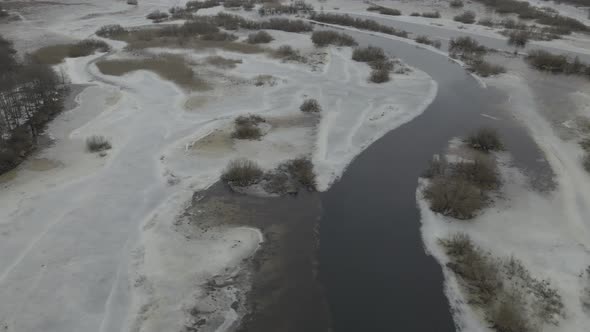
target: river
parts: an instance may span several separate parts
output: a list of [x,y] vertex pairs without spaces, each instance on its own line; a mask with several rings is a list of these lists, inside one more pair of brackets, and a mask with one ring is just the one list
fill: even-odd
[[428,73],[439,85],[437,97],[422,115],[389,133],[370,146],[351,163],[341,179],[321,196],[323,207],[320,237],[320,274],[328,297],[335,331],[426,331],[449,332],[455,329],[448,301],[443,293],[443,277],[440,265],[425,253],[420,232],[420,218],[415,199],[418,178],[433,155],[444,151],[450,139],[463,136],[483,125],[497,127],[508,150],[514,157],[514,164],[536,178],[551,178],[549,168],[539,149],[523,128],[499,107],[505,97],[497,91],[484,88],[462,68],[441,55],[401,42],[361,33],[348,32],[363,46],[369,44],[380,47],[407,63]]

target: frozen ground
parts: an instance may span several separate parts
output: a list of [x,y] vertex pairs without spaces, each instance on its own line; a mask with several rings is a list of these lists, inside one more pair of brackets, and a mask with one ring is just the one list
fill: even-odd
[[[300,155],[311,155],[318,174],[320,190],[325,190],[342,172],[351,159],[377,138],[421,113],[436,95],[436,84],[423,72],[414,70],[405,75],[395,75],[391,83],[376,85],[367,83],[369,68],[365,64],[352,62],[349,49],[313,50],[308,36],[272,32],[278,45],[288,43],[301,49],[315,61],[313,66],[293,63],[285,64],[264,55],[245,55],[211,51],[201,53],[185,52],[195,62],[212,53],[242,60],[236,69],[213,72],[214,90],[190,94],[151,72],[139,71],[120,77],[101,75],[94,63],[101,55],[69,59],[61,67],[75,83],[92,85],[77,97],[79,106],[59,116],[47,129],[56,141],[52,146],[42,151],[10,177],[3,180],[0,195],[0,298],[0,323],[5,331],[174,331],[182,328],[189,310],[202,294],[205,283],[215,277],[228,277],[239,268],[239,262],[253,253],[263,239],[257,229],[222,226],[191,236],[174,231],[173,222],[195,190],[206,188],[217,180],[228,160],[244,155],[267,167]],[[24,21],[1,26],[0,32],[17,41],[20,51],[26,51],[52,40],[64,40],[88,37],[103,24],[118,23],[125,26],[146,24],[145,14],[156,8],[163,9],[183,3],[178,1],[151,1],[130,9],[122,1],[88,2],[81,5],[42,5],[22,8]],[[233,117],[248,113],[258,113],[267,117],[271,130],[259,141],[233,142],[229,136]],[[219,313],[216,331],[225,331],[238,317],[228,305],[234,295],[225,293],[224,299],[207,305]],[[106,135],[114,147],[103,157],[85,152],[84,139],[93,134]],[[297,109],[304,97],[317,97],[324,110],[319,117],[304,115]],[[271,75],[273,84],[255,86],[256,75]]]

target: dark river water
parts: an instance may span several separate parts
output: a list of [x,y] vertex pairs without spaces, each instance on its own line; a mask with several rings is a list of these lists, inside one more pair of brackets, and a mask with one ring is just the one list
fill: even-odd
[[[432,257],[425,254],[420,232],[420,217],[415,198],[418,178],[433,155],[444,151],[450,139],[462,136],[484,125],[497,127],[510,153],[515,156],[514,164],[532,174],[543,174],[548,169],[539,149],[523,128],[498,106],[506,98],[492,89],[484,89],[466,71],[443,56],[404,43],[367,35],[347,32],[360,42],[361,46],[369,44],[380,47],[407,63],[428,73],[438,84],[439,90],[436,98],[423,114],[406,124],[392,131],[370,146],[352,162],[340,180],[321,196],[323,207],[320,237],[320,275],[326,291],[332,315],[335,332],[353,331],[358,332],[397,331],[452,332],[455,328],[448,301],[443,292],[443,277],[441,267]],[[497,117],[492,119],[481,114]]]

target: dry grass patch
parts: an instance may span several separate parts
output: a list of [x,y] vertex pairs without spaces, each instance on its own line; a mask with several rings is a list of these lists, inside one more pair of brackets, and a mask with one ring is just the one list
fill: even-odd
[[101,52],[106,52],[110,50],[110,46],[103,41],[90,39],[86,39],[74,44],[66,44],[54,45],[43,47],[37,50],[30,55],[33,62],[41,64],[52,65],[58,64],[68,57],[81,57],[90,55],[98,51]]
[[234,186],[243,187],[249,186],[259,182],[263,176],[263,172],[256,162],[243,158],[230,161],[228,165],[222,174],[221,179],[227,183]]
[[205,59],[206,64],[213,65],[213,66],[224,69],[228,69],[235,68],[237,65],[242,63],[242,59],[230,59],[219,56],[210,56]]
[[259,126],[260,123],[265,123],[266,121],[263,117],[256,115],[250,115],[248,116],[241,116],[237,117],[234,121],[234,131],[232,134],[232,138],[239,139],[247,139],[251,140],[258,139],[263,136],[263,133]]
[[134,71],[143,70],[148,70],[154,72],[164,79],[173,82],[186,89],[193,90],[207,90],[209,87],[207,83],[195,75],[192,69],[186,62],[184,58],[174,55],[165,55],[154,58],[136,59],[104,60],[95,63],[102,74],[117,76],[121,76]]

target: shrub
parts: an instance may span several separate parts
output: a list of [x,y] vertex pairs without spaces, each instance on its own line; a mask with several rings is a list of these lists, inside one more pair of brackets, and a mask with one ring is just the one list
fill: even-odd
[[316,99],[310,98],[312,99],[306,99],[300,106],[300,111],[304,112],[305,113],[316,113],[321,111],[321,107],[319,103]]
[[226,8],[236,8],[241,7],[244,1],[240,0],[224,0],[223,3],[223,7]]
[[161,21],[167,19],[169,16],[169,14],[165,12],[162,12],[158,10],[155,10],[147,15],[146,18],[155,21]]
[[491,18],[485,18],[481,19],[476,23],[483,26],[492,27],[496,24],[495,23]]
[[408,34],[406,31],[401,30],[397,30],[389,26],[380,24],[374,20],[357,18],[352,17],[348,15],[335,14],[329,13],[319,13],[313,12],[310,17],[313,20],[324,23],[355,27],[355,28],[379,32],[387,34],[393,35],[404,38],[407,38]]
[[417,17],[421,16],[421,14],[417,12],[413,12],[409,15],[412,16]]
[[487,77],[501,74],[506,72],[506,70],[503,66],[489,63],[489,62],[482,60],[477,60],[470,63],[469,70],[473,72],[482,77]]
[[516,47],[525,47],[528,42],[530,38],[530,34],[528,31],[524,30],[519,30],[521,31],[514,31],[509,33],[508,36],[508,45],[512,45]]
[[236,35],[229,33],[221,31],[219,32],[211,33],[202,35],[201,38],[202,40],[213,41],[234,41],[238,39]]
[[285,18],[271,18],[270,20],[262,22],[261,28],[264,29],[279,30],[289,32],[297,32],[295,33],[304,32],[308,32],[314,30],[312,25],[301,20],[292,20]]
[[257,124],[267,121],[263,118],[256,115],[251,115],[249,116],[241,116],[237,117],[234,121],[234,132],[232,133],[232,137],[238,139],[248,139],[252,140],[255,139],[259,139],[263,134]]
[[441,47],[441,42],[437,40],[435,41],[434,41],[430,39],[426,36],[422,35],[415,37],[415,41],[418,43],[434,46],[434,47],[439,48]]
[[449,4],[451,8],[462,8],[464,5],[463,1],[461,0],[451,0]]
[[198,11],[199,9],[203,9],[215,7],[220,5],[220,1],[218,0],[207,0],[203,1],[193,0],[192,1],[188,1],[186,4],[186,8],[189,10],[194,11]]
[[480,189],[466,180],[455,178],[456,179],[434,178],[429,184],[424,191],[424,197],[429,201],[431,210],[444,215],[464,220],[473,218],[478,211],[485,206],[486,198]]
[[492,128],[486,127],[482,127],[475,132],[469,135],[466,140],[466,143],[473,148],[482,151],[486,152],[503,150],[503,145],[496,130]]
[[444,239],[438,240],[451,260],[446,266],[451,270],[465,282],[468,290],[467,294],[469,303],[486,306],[492,304],[498,294],[502,289],[502,283],[499,268],[499,262],[493,259],[485,252],[473,243],[469,236],[459,233],[448,239]]
[[436,11],[432,12],[424,12],[420,15],[423,17],[428,18],[440,18],[441,16],[440,12]]
[[398,16],[402,14],[400,10],[396,9],[389,8],[380,6],[370,6],[371,7],[367,8],[367,11],[376,11],[384,15]]
[[584,155],[582,162],[582,164],[584,168],[587,172],[590,172],[590,154],[588,153]]
[[79,42],[75,44],[70,46],[68,50],[68,57],[78,57],[87,56],[97,51],[102,52],[107,52],[110,50],[110,46],[102,40],[87,39]]
[[494,306],[488,318],[497,331],[508,332],[530,332],[534,331],[527,318],[522,308],[524,305],[518,295],[512,294],[512,296],[508,296],[501,300],[498,304]]
[[369,46],[365,48],[355,48],[352,55],[352,60],[360,62],[365,62],[382,61],[386,59],[386,56],[383,49],[377,47]]
[[346,34],[333,31],[324,30],[326,31],[313,31],[311,38],[314,45],[319,46],[333,45],[340,46],[356,46],[357,42],[350,36]]
[[242,6],[245,11],[252,11],[254,8],[254,2],[250,1],[245,1]]
[[264,176],[264,180],[266,180],[264,184],[264,190],[270,193],[283,194],[289,191],[290,184],[289,181],[289,176],[283,172],[275,170],[276,171],[267,172]]
[[449,45],[449,52],[452,57],[459,57],[469,63],[476,61],[480,61],[482,57],[487,51],[485,47],[481,45],[474,39],[470,37],[458,37],[450,40]]
[[451,171],[452,176],[457,177],[461,179],[466,180],[475,185],[480,189],[491,190],[499,188],[501,181],[497,171],[497,166],[494,159],[487,157],[480,157],[471,162],[466,161],[452,164]]
[[537,69],[542,70],[556,72],[565,72],[568,65],[568,60],[566,56],[562,55],[557,55],[541,50],[535,50],[530,52],[526,59],[530,65]]
[[125,35],[128,34],[128,30],[127,30],[120,25],[116,24],[114,25],[107,25],[103,26],[97,30],[95,34],[100,37],[107,38],[120,37]]
[[262,169],[253,161],[243,158],[230,161],[228,165],[222,174],[221,179],[227,183],[236,186],[243,187],[255,184],[255,183],[259,182],[263,174]]
[[89,136],[86,140],[86,147],[87,151],[92,152],[98,152],[111,149],[112,148],[111,144],[106,137],[97,135]]
[[308,158],[301,157],[285,162],[283,165],[291,176],[296,181],[311,191],[316,191],[316,176],[313,170],[313,163]]
[[268,32],[264,31],[257,31],[259,32],[249,34],[247,40],[248,43],[253,44],[267,43],[272,42],[273,38]]
[[454,17],[454,21],[460,22],[466,24],[471,24],[475,22],[475,20],[476,16],[474,12],[470,11],[466,11],[461,14]]
[[304,58],[300,55],[299,51],[295,49],[288,45],[281,45],[274,53],[275,57],[280,58],[286,61],[295,61],[304,62]]
[[368,63],[370,67],[374,70],[380,70],[393,71],[395,66],[394,62],[390,60],[380,60],[376,61],[373,61]]
[[377,84],[382,83],[388,82],[390,79],[390,74],[389,70],[382,69],[378,69],[376,70],[372,70],[371,75],[370,73],[369,81]]

